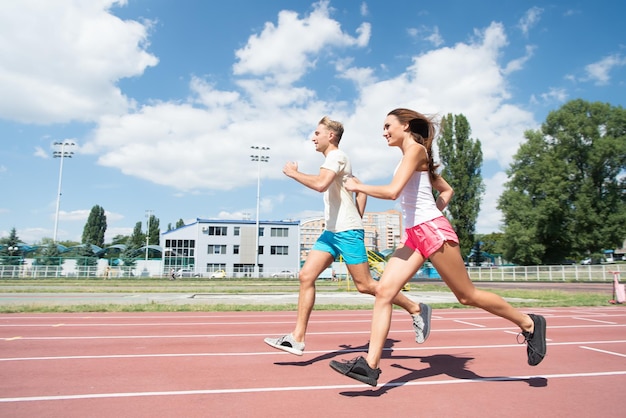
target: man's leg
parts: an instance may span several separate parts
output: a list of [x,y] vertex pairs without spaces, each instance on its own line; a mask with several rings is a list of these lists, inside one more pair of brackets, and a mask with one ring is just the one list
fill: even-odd
[[264,342],[275,348],[297,355],[302,355],[305,347],[304,342],[309,319],[315,302],[315,281],[319,276],[334,260],[333,256],[328,252],[317,250],[311,250],[299,274],[300,285],[299,288],[298,309],[296,326],[293,332],[278,338],[265,338]]
[[[356,287],[359,292],[374,295],[375,297],[377,282],[372,278],[368,263],[363,263],[359,264],[346,265],[352,277]],[[420,308],[419,304],[413,301],[399,292],[392,301],[395,305],[399,306],[405,310],[410,314],[416,314],[420,312]]]
[[326,252],[317,250],[311,250],[299,274],[299,279],[300,283],[299,287],[298,310],[296,326],[292,334],[296,342],[304,342],[306,332],[310,316],[315,303],[316,290],[315,286],[315,282],[321,273],[330,266],[334,259],[332,255]]

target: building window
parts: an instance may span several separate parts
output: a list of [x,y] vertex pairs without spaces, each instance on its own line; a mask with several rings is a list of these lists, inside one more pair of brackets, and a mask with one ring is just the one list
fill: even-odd
[[265,252],[263,250],[264,248],[263,246],[259,246],[258,249],[258,254],[261,255]]
[[208,229],[208,235],[213,236],[223,236],[227,235],[227,227],[209,226]]
[[207,254],[226,254],[226,245],[208,245],[207,250]]
[[259,229],[259,236],[264,236],[264,229],[265,228],[261,227]]
[[288,255],[288,246],[271,246],[271,255]]
[[233,269],[234,273],[241,273],[245,277],[251,277],[254,273],[255,269],[255,265],[253,264],[234,264]]
[[234,236],[239,236],[240,234],[240,227],[234,227]]
[[239,254],[239,247],[241,246],[237,245],[233,245],[233,254]]
[[271,228],[271,236],[274,237],[288,237],[288,228]]
[[188,268],[193,267],[194,263],[195,247],[195,240],[185,240],[167,239],[165,242],[165,250],[164,263],[167,269],[174,268],[176,269],[181,268]]
[[226,264],[222,263],[207,263],[207,272],[215,272],[221,270],[226,270]]

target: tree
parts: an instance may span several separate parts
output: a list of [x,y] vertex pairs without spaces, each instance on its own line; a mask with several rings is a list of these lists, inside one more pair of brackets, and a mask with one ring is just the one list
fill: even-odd
[[[2,244],[2,248],[0,252],[2,256],[0,259],[0,264],[9,265],[17,265],[21,264],[22,257],[23,253],[19,246],[20,240],[17,234],[15,227],[13,227],[10,232],[9,237],[0,239],[0,244]],[[19,248],[16,251],[15,248]]]
[[139,248],[145,244],[146,240],[146,235],[142,231],[142,222],[137,222],[135,226],[132,234],[129,240],[130,242],[128,243],[129,247],[135,248]]
[[176,228],[179,228],[185,226],[185,224],[182,218],[178,218],[180,219],[176,222]]
[[475,226],[479,211],[484,187],[481,173],[482,159],[482,153],[480,140],[474,140],[470,139],[471,129],[465,116],[449,114],[441,120],[441,129],[438,141],[440,159],[443,165],[441,174],[454,190],[455,194],[448,206],[447,211],[451,218],[451,222],[459,238],[462,254],[467,254],[474,245]]
[[98,256],[94,252],[91,243],[83,243],[77,250],[76,256],[77,264],[78,274],[82,276],[87,276],[91,273],[95,273],[92,268],[97,265],[98,261]]
[[503,254],[503,244],[504,234],[497,232],[481,235],[477,235],[477,239],[479,239],[482,243],[482,250],[493,255],[499,255]]
[[558,263],[567,258],[580,258],[584,255],[619,246],[624,240],[624,224],[626,220],[626,179],[623,175],[626,165],[626,113],[623,108],[597,102],[591,103],[581,100],[574,100],[565,104],[561,109],[551,112],[539,130],[525,132],[526,142],[521,145],[507,173],[509,180],[498,202],[498,208],[503,212],[505,240],[503,244],[505,257],[515,263],[522,264]]
[[128,236],[119,234],[115,236],[114,236],[111,241],[111,245],[124,244],[125,244],[130,240],[130,236]]
[[36,258],[35,263],[37,265],[44,265],[48,266],[52,265],[59,266],[62,264],[62,256],[56,243],[50,242],[44,246],[40,252],[40,257]]
[[104,238],[107,227],[106,217],[104,209],[100,205],[95,205],[91,210],[86,224],[83,231],[82,238],[82,243],[92,243],[100,247],[104,247]]
[[148,233],[149,245],[159,245],[160,241],[160,225],[159,227],[160,222],[158,218],[154,215],[150,215],[148,222]]

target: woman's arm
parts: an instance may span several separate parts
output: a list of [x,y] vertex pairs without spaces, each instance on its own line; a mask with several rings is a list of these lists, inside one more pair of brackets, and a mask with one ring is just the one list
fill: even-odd
[[[360,192],[356,192],[355,195],[355,202],[358,212],[361,217],[362,218],[365,211],[367,199],[367,194]],[[355,182],[360,184],[360,181],[355,177],[351,177]]]
[[454,194],[454,190],[445,180],[442,176],[438,176],[432,183],[433,189],[437,190],[438,194],[436,201],[436,205],[439,210],[443,211],[448,204],[452,198]]
[[386,185],[370,185],[358,183],[349,178],[345,183],[346,190],[359,193],[361,192],[373,197],[381,199],[393,200],[397,199],[403,189],[415,171],[426,161],[426,152],[424,147],[416,143],[415,146],[408,147],[405,151],[401,162],[391,182]]

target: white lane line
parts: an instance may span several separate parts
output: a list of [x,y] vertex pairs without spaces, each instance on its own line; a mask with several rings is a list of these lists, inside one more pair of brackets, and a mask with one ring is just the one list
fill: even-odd
[[[149,354],[123,354],[101,355],[59,356],[21,357],[0,358],[0,362],[25,361],[60,360],[85,360],[123,358],[129,358],[136,359],[140,358],[183,357],[214,357],[247,356],[272,355],[287,356],[291,357],[294,355],[281,351],[276,350],[274,351],[252,352],[221,352],[209,353],[205,352],[199,353],[171,353]],[[477,345],[418,347],[402,348],[396,347],[383,349],[384,351],[395,352],[430,351],[447,351],[452,350],[516,348],[521,346],[521,344],[496,344],[492,345]],[[365,352],[367,348],[359,347],[349,349],[327,350],[307,350],[306,354],[311,355],[342,354],[358,352]],[[609,340],[607,341],[568,342],[552,343],[548,344],[550,347],[559,346],[606,344],[625,344],[626,340]],[[302,361],[307,361],[305,356]]]
[[581,348],[588,350],[594,351],[607,354],[613,355],[621,357],[626,357],[626,354],[623,354],[595,348],[585,346],[581,346]]
[[[69,340],[95,340],[118,339],[156,339],[161,338],[165,339],[176,338],[225,338],[232,337],[236,338],[245,337],[267,337],[269,333],[234,333],[232,334],[187,334],[165,335],[122,335],[104,336],[100,335],[92,336],[39,336],[31,337],[23,336],[18,339],[13,335],[6,337],[0,337],[0,341],[53,341],[58,340],[62,341]],[[431,331],[431,333],[468,332],[479,332],[501,331],[515,335],[520,332],[515,327],[493,327],[485,328],[464,328],[436,329]],[[602,325],[551,326],[547,326],[549,330],[564,329],[576,329],[591,328],[595,329],[604,328],[625,328],[626,324],[618,324],[616,325],[604,324]],[[370,334],[370,329],[359,331],[309,332],[306,335],[357,335]],[[391,330],[389,334],[414,333],[414,330]],[[267,325],[264,323],[258,325]]]
[[[0,403],[25,402],[33,402],[67,400],[114,398],[145,397],[156,396],[179,396],[225,394],[238,394],[268,392],[282,392],[326,390],[363,389],[372,387],[361,385],[344,385],[310,386],[267,387],[253,388],[227,389],[212,389],[177,391],[133,392],[103,393],[66,395],[0,398]],[[455,379],[431,381],[415,381],[378,384],[378,388],[402,386],[428,386],[501,381],[529,381],[533,379],[553,379],[598,377],[619,376],[626,375],[626,370],[620,371],[562,374],[557,374],[537,376],[519,376],[469,379]]]
[[614,325],[617,324],[616,322],[604,321],[599,320],[595,319],[578,317],[574,317],[571,319],[594,322],[606,324],[610,324]]
[[454,320],[454,322],[458,323],[475,327],[482,328],[486,328],[486,326],[484,325],[477,324],[460,320]]

